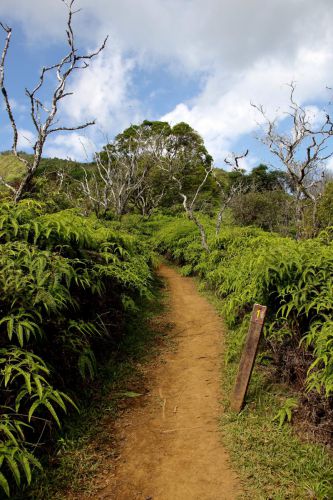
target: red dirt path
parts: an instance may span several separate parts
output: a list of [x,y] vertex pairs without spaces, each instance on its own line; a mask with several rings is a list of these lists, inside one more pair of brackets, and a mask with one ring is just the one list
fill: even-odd
[[150,382],[149,394],[144,403],[129,410],[116,422],[116,432],[121,440],[120,453],[114,473],[107,480],[100,478],[98,482],[99,491],[91,499],[131,500],[235,500],[241,490],[236,476],[230,467],[227,454],[221,442],[221,434],[218,428],[218,421],[221,410],[219,403],[220,393],[220,358],[223,333],[220,319],[212,306],[198,292],[192,279],[182,277],[172,268],[161,265],[159,273],[166,282],[169,294],[169,308],[165,319],[175,325],[176,348],[161,354],[157,364],[148,369]]

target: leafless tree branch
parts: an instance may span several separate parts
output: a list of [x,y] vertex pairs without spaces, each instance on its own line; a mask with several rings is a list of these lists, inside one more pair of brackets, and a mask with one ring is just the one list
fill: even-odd
[[94,120],[92,121],[90,121],[78,126],[69,127],[65,126],[62,126],[51,129],[49,129],[48,134],[61,131],[72,131],[81,130],[93,125],[95,125],[96,121]]
[[239,166],[239,161],[247,156],[249,152],[248,148],[243,154],[239,155],[238,155],[234,153],[233,152],[231,156],[225,158],[224,161],[227,165],[231,166],[236,171],[241,169],[240,164]]
[[[79,54],[75,42],[75,38],[72,24],[73,20],[73,16],[80,11],[74,9],[75,0],[61,0],[66,7],[68,12],[66,34],[68,47],[68,51],[62,59],[54,64],[42,68],[38,82],[35,87],[31,90],[26,89],[26,94],[30,102],[30,115],[37,134],[37,138],[33,148],[33,156],[32,160],[28,160],[17,152],[18,134],[17,127],[8,96],[4,83],[5,69],[5,62],[10,42],[12,30],[7,25],[0,23],[1,28],[6,32],[6,39],[0,62],[0,86],[3,96],[7,113],[13,130],[13,142],[12,151],[15,156],[26,165],[26,173],[18,188],[10,191],[15,192],[14,200],[18,201],[30,187],[31,181],[40,163],[44,146],[49,135],[56,132],[82,130],[96,123],[93,121],[89,121],[83,124],[75,126],[63,126],[51,127],[57,122],[56,118],[58,111],[59,102],[74,93],[66,91],[69,78],[74,71],[78,69],[84,69],[88,67],[90,61],[98,55],[105,48],[108,37],[106,37],[102,44],[96,51],[86,54]],[[45,82],[45,78],[48,73],[55,71],[57,81],[50,100],[51,102],[50,108],[44,104],[38,95]]]
[[300,238],[302,229],[303,217],[302,200],[307,199],[312,202],[315,214],[317,204],[321,191],[319,187],[322,183],[322,178],[320,174],[326,161],[333,155],[333,151],[330,147],[329,140],[332,135],[333,125],[329,123],[329,115],[326,119],[315,131],[311,125],[307,111],[297,103],[294,96],[296,87],[294,81],[290,85],[290,105],[287,113],[292,122],[292,129],[290,133],[283,133],[278,130],[277,120],[268,118],[263,106],[252,104],[264,118],[266,130],[263,136],[258,139],[268,147],[272,154],[276,156],[286,169],[290,179],[290,183],[295,194],[296,201],[295,205],[296,211],[297,237]]
[[[217,215],[215,229],[215,233],[217,237],[220,232],[224,214],[226,209],[229,207],[235,198],[245,193],[249,188],[241,180],[229,186],[224,185],[219,179],[214,170],[213,170],[212,174],[217,185],[219,189],[220,199],[220,206]],[[229,165],[233,165],[233,170],[235,171],[239,170],[238,160],[242,158],[248,154],[248,149],[243,155],[237,156],[233,153],[234,162],[229,161],[228,159],[224,161]]]

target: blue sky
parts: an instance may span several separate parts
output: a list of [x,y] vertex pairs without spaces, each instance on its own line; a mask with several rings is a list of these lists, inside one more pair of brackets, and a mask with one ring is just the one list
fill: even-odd
[[[332,33],[333,5],[332,0],[317,0],[315,9],[312,0],[233,0],[117,0],[76,0],[76,6],[82,8],[74,23],[78,46],[84,51],[96,48],[108,33],[110,38],[107,48],[91,65],[89,69],[75,74],[70,85],[76,94],[64,102],[60,111],[61,123],[70,126],[95,118],[98,124],[85,131],[52,136],[45,147],[45,155],[83,159],[129,125],[145,119],[162,119],[175,123],[185,120],[201,134],[217,165],[223,165],[223,159],[229,152],[251,150],[243,166],[248,168],[262,162],[271,162],[270,156],[254,137],[260,133],[260,117],[250,105],[251,101],[265,106],[269,115],[279,117],[282,128],[287,126],[284,118],[288,103],[288,82],[297,81],[296,97],[302,105],[311,105],[311,113],[318,114],[332,96],[325,86],[333,85],[333,37]],[[20,133],[20,147],[28,150],[33,138],[33,131],[29,117],[28,102],[24,94],[24,87],[32,87],[37,80],[40,68],[57,60],[65,52],[65,7],[61,0],[0,0],[0,19],[13,27],[12,41],[7,61],[6,81]],[[12,140],[9,125],[3,110],[0,115],[1,150],[8,149]],[[45,96],[52,89],[50,80],[46,85]]]

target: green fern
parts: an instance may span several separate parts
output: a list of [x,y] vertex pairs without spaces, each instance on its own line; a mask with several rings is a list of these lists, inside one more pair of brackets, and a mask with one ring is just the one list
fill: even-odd
[[12,483],[21,484],[24,476],[27,482],[31,482],[31,465],[37,466],[23,433],[24,424],[30,426],[32,432],[41,432],[40,425],[46,421],[51,428],[52,421],[60,428],[64,414],[71,408],[78,408],[66,389],[79,392],[82,378],[86,385],[98,372],[99,355],[114,348],[113,330],[119,328],[123,316],[135,313],[137,298],[150,296],[152,253],[142,241],[92,217],[84,217],[75,210],[66,210],[55,213],[47,213],[45,205],[28,199],[17,203],[0,203],[0,293],[1,297],[0,326],[1,345],[0,352],[0,393],[2,404],[0,408],[0,486],[9,496]]
[[326,231],[316,239],[299,242],[254,228],[223,227],[219,236],[215,237],[213,225],[209,219],[205,220],[211,251],[209,255],[201,250],[194,225],[180,217],[167,220],[163,220],[153,239],[158,250],[162,253],[167,253],[182,265],[185,273],[198,273],[223,301],[222,312],[229,327],[236,328],[243,323],[255,302],[267,305],[269,313],[265,328],[266,339],[271,344],[280,345],[292,343],[297,347],[302,340],[301,348],[307,349],[307,358],[313,361],[308,372],[307,381],[303,381],[309,391],[315,390],[329,397],[333,392],[333,348],[332,333],[333,295],[333,246],[330,229]]
[[28,485],[32,478],[31,466],[41,469],[40,462],[27,449],[24,445],[25,438],[23,429],[28,426],[23,422],[14,417],[10,414],[4,414],[0,416],[0,485],[8,497],[10,494],[10,478],[13,478],[17,486],[20,486],[22,482],[22,472]]
[[280,428],[282,427],[285,422],[289,422],[290,423],[292,419],[292,411],[298,406],[298,402],[297,399],[293,398],[287,398],[284,403],[284,404],[279,410],[275,416],[274,415],[273,421],[278,421],[278,424]]

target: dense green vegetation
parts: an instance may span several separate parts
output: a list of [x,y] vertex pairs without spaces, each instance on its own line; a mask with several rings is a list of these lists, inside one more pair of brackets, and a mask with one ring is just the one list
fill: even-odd
[[49,441],[46,435],[52,433],[54,425],[60,426],[64,412],[77,409],[78,396],[84,385],[95,376],[98,366],[119,341],[127,317],[136,307],[136,299],[149,295],[151,253],[146,246],[130,235],[109,228],[92,217],[84,218],[73,210],[47,214],[42,204],[27,200],[18,204],[4,203],[0,206],[1,316],[1,426],[1,467],[0,484],[8,495],[12,476],[17,485],[31,481],[31,466],[40,466],[35,454],[40,442]]
[[80,497],[84,492],[93,496],[94,490],[94,477],[100,470],[113,472],[114,468],[113,458],[117,458],[118,441],[119,437],[110,431],[110,422],[122,414],[125,408],[147,391],[149,380],[142,369],[142,366],[152,361],[161,348],[170,345],[170,324],[162,322],[160,316],[164,311],[164,302],[163,285],[158,278],[152,281],[152,296],[144,297],[137,301],[137,310],[127,314],[121,337],[117,341],[116,349],[106,352],[102,364],[100,359],[98,374],[93,381],[86,381],[80,395],[80,412],[72,412],[63,419],[62,427],[57,434],[49,457],[44,457],[44,471],[36,475],[32,484],[20,491],[14,496],[15,500],[43,500],[47,498],[66,498],[68,493]]
[[[314,208],[306,198],[302,199],[302,239],[296,213],[293,186],[286,172],[260,165],[247,173],[236,164],[229,171],[215,168],[201,137],[186,124],[170,127],[166,122],[145,122],[126,130],[100,152],[90,164],[54,159],[42,159],[25,200],[14,203],[4,185],[1,189],[0,218],[1,301],[0,334],[1,405],[0,410],[0,483],[6,495],[32,480],[32,469],[39,468],[45,452],[51,452],[58,430],[68,412],[75,413],[83,404],[82,395],[124,343],[131,319],[141,309],[141,300],[151,296],[154,258],[153,250],[177,262],[185,275],[197,275],[217,297],[220,311],[230,330],[226,357],[229,377],[238,361],[253,303],[267,304],[269,312],[259,359],[269,370],[268,380],[285,384],[293,393],[278,415],[282,423],[295,415],[316,430],[317,438],[327,444],[331,444],[333,405],[333,294],[332,182],[327,180]],[[14,186],[22,173],[9,153],[1,155],[0,174]],[[243,423],[249,435],[256,433],[260,422],[279,429],[271,410],[267,415],[258,415],[258,427]],[[230,434],[237,435],[240,423],[235,424],[230,416]],[[314,479],[324,491],[323,478],[314,471]],[[293,453],[298,454],[297,437]],[[278,411],[276,399],[271,407]],[[317,498],[329,498],[327,492]],[[300,486],[304,477],[299,475]]]
[[0,173],[1,177],[5,179],[6,181],[11,183],[16,181],[21,178],[24,170],[21,162],[15,157],[8,152],[3,152],[5,153],[0,154]]
[[[195,273],[202,277],[206,283],[214,289],[218,297],[222,299],[222,314],[231,328],[240,325],[240,331],[245,332],[241,324],[248,321],[248,314],[255,302],[267,304],[269,312],[265,335],[282,377],[306,386],[309,391],[314,390],[328,397],[333,393],[332,376],[333,359],[332,344],[332,326],[330,316],[333,305],[332,285],[333,273],[333,253],[332,234],[329,230],[321,232],[318,238],[299,242],[273,233],[267,233],[258,228],[225,227],[216,238],[211,227],[211,253],[203,251],[198,241],[196,228],[191,222],[180,218],[165,223],[155,237],[157,246],[160,252],[167,253],[183,266],[183,272],[187,274]],[[236,344],[243,341],[242,336],[238,334],[235,339]]]

